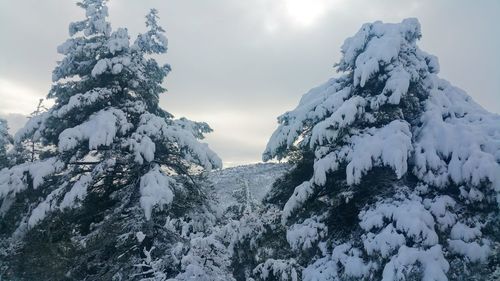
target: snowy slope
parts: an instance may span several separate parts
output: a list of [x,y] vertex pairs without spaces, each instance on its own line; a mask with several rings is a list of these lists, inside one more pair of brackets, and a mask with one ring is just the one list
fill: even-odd
[[289,170],[291,166],[288,164],[266,163],[257,163],[259,164],[246,165],[234,167],[213,171],[209,175],[209,181],[213,184],[214,196],[219,202],[218,208],[222,213],[230,206],[241,203],[242,197],[248,198],[250,202],[259,203],[264,197],[271,187],[275,180]]

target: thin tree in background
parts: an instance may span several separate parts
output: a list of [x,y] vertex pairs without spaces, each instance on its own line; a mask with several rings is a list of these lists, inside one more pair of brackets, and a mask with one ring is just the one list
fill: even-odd
[[12,145],[13,141],[13,137],[9,134],[8,129],[8,124],[6,120],[2,118],[0,118],[0,170],[9,166],[10,164],[10,158],[8,154],[8,150],[10,145]]

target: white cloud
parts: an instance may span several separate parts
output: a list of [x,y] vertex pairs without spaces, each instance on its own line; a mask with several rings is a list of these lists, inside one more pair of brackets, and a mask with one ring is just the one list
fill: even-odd
[[14,113],[4,114],[0,113],[0,117],[1,117],[7,120],[8,125],[9,129],[9,133],[14,136],[16,132],[25,125],[28,120],[27,116],[22,114]]
[[307,1],[301,0],[285,0],[284,2],[286,11],[291,21],[301,26],[307,27],[312,25],[318,20],[322,17],[333,7],[334,1],[330,0],[311,0]]
[[[22,84],[22,82],[9,80],[0,76],[0,112],[5,114],[10,113],[15,113],[28,114],[33,112],[40,98],[45,95],[36,90]],[[28,82],[24,82],[27,84]]]

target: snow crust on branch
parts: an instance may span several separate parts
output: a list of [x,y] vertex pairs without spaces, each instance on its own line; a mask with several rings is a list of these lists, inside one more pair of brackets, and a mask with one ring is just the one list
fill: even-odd
[[44,219],[47,215],[47,214],[56,209],[57,209],[57,200],[62,191],[62,187],[59,187],[54,190],[46,197],[44,201],[43,201],[34,208],[29,217],[27,223],[28,228],[32,228],[39,222]]
[[175,180],[167,176],[162,172],[160,171],[159,166],[155,166],[152,170],[142,176],[140,180],[140,204],[143,209],[145,214],[146,220],[150,220],[153,208],[157,206],[161,209],[163,209],[165,205],[169,205],[173,201],[174,195],[172,189],[175,184]]
[[327,233],[327,228],[324,224],[319,222],[314,218],[307,218],[303,223],[297,224],[292,225],[287,231],[286,236],[288,242],[292,250],[306,250],[312,247],[317,243],[320,239],[325,237]]
[[444,257],[442,249],[440,245],[436,245],[426,250],[404,246],[400,247],[397,255],[393,256],[388,264],[384,268],[382,281],[389,281],[398,280],[400,276],[404,276],[406,271],[418,270],[417,268],[420,264],[423,268],[422,279],[424,281],[448,281],[446,274],[449,269],[449,264]]
[[182,257],[181,262],[182,273],[176,276],[174,280],[179,281],[189,280],[218,281],[233,281],[235,280],[231,275],[227,273],[231,265],[229,253],[226,248],[226,247],[215,234],[210,234],[212,235],[194,237],[190,240],[189,245],[190,248],[188,253]]
[[482,239],[481,241],[482,245],[476,241],[468,243],[462,240],[452,240],[448,241],[448,248],[453,252],[461,255],[465,257],[472,262],[486,262],[488,258],[492,253],[491,242],[486,239]]
[[430,246],[434,245],[438,243],[438,236],[435,231],[435,221],[430,211],[427,210],[422,203],[420,198],[416,198],[412,199],[406,199],[402,201],[395,201],[385,202],[377,204],[375,208],[364,211],[359,214],[360,220],[360,227],[366,231],[369,231],[375,228],[381,228],[385,226],[385,221],[393,221],[395,225],[395,229],[400,233],[404,233],[406,238],[410,238],[415,242],[423,245]]
[[360,134],[354,135],[350,141],[352,144],[352,151],[346,157],[348,164],[346,170],[348,184],[356,184],[360,183],[362,176],[371,169],[376,166],[387,166],[392,168],[399,179],[406,173],[408,164],[407,163],[412,148],[411,137],[412,137],[408,123],[396,120],[381,128],[369,128]]
[[414,174],[428,183],[442,187],[450,183],[463,184],[474,187],[478,187],[486,182],[490,182],[493,189],[498,195],[500,191],[500,129],[500,116],[488,112],[474,102],[466,93],[443,80],[437,80],[435,88],[431,90],[425,105],[425,110],[421,117],[422,127],[416,130]]
[[298,281],[298,274],[295,268],[297,265],[295,259],[285,260],[267,259],[264,263],[260,264],[254,269],[254,273],[264,280],[274,275],[275,280],[284,281],[290,280],[293,281]]
[[30,162],[15,166],[9,169],[4,169],[0,170],[0,199],[4,198],[8,195],[14,195],[28,188],[28,181],[31,180],[33,189],[36,189],[44,183],[45,178],[61,171],[65,167],[64,163],[59,160],[55,157],[40,161]]
[[154,155],[155,147],[151,141],[167,141],[177,144],[180,151],[186,159],[197,163],[208,170],[222,167],[222,161],[206,144],[199,141],[201,133],[193,131],[193,127],[186,128],[186,124],[194,125],[190,123],[186,123],[186,119],[167,120],[153,114],[147,113],[141,115],[139,124],[132,139],[128,141],[135,153],[136,159],[140,164],[144,158],[147,162],[152,160],[151,155]]
[[62,152],[70,150],[78,146],[81,141],[88,140],[88,147],[90,150],[98,148],[100,146],[107,146],[114,142],[115,137],[119,133],[124,134],[133,126],[127,120],[126,114],[122,111],[114,108],[104,110],[100,111],[90,116],[89,120],[75,127],[64,130],[59,136],[58,149]]
[[[353,247],[350,243],[343,243],[335,247],[331,254],[317,260],[305,268],[302,272],[303,281],[336,280],[340,280],[348,278],[355,278],[360,279],[368,277],[371,269],[376,265],[370,262],[365,262],[361,256],[362,252],[357,248]],[[343,268],[343,272],[339,269]]]
[[67,103],[52,112],[52,115],[61,118],[70,112],[75,109],[80,109],[83,107],[95,105],[96,103],[103,102],[107,100],[112,96],[113,92],[112,90],[104,88],[95,88],[83,94],[76,94],[70,97]]
[[292,196],[288,200],[283,208],[282,215],[282,224],[286,224],[287,220],[293,213],[295,211],[314,193],[314,185],[309,181],[305,181],[294,189]]
[[379,166],[387,166],[392,168],[399,179],[407,172],[408,165],[407,161],[413,149],[411,141],[412,136],[407,122],[396,120],[381,128],[369,128],[358,132],[351,137],[346,137],[344,141],[347,145],[338,150],[333,151],[315,161],[312,182],[308,181],[296,187],[295,191],[284,207],[283,214],[284,221],[304,202],[313,194],[314,184],[319,185],[324,185],[326,181],[327,173],[337,171],[341,163],[347,163],[346,174],[346,179],[348,184],[357,184],[361,182],[362,176],[374,167]]
[[61,209],[70,208],[74,208],[75,204],[78,200],[82,200],[86,197],[87,193],[87,188],[92,181],[93,180],[92,176],[88,175],[82,175],[73,185],[69,192],[67,192],[59,205],[60,210]]

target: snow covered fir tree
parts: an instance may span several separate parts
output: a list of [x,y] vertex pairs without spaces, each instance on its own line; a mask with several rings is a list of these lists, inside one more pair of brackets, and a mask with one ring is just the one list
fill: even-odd
[[[146,17],[147,31],[131,41],[125,28],[112,29],[107,19],[108,12],[105,0],[84,0],[78,4],[85,12],[85,19],[69,25],[70,38],[57,49],[64,56],[53,72],[53,85],[47,97],[56,102],[49,110],[30,119],[27,125],[16,134],[16,144],[29,139],[44,146],[44,153],[37,156],[35,161],[26,162],[0,171],[1,220],[0,225],[1,248],[0,257],[0,275],[3,280],[133,280],[173,276],[181,270],[179,262],[173,261],[189,251],[176,243],[183,239],[173,231],[163,227],[166,217],[178,221],[175,226],[183,229],[186,235],[204,225],[205,193],[199,180],[204,171],[221,167],[221,160],[200,139],[212,129],[205,123],[194,122],[183,118],[177,119],[159,106],[159,95],[166,91],[161,85],[171,66],[158,64],[153,56],[167,52],[167,40],[158,22],[157,10],[152,10]],[[2,129],[2,144],[6,140]]]
[[212,131],[208,124],[175,117],[159,106],[159,98],[166,90],[162,85],[171,67],[157,63],[158,56],[166,53],[168,42],[155,9],[146,15],[146,31],[131,39],[126,28],[111,29],[106,0],[84,0],[78,3],[86,17],[69,25],[70,38],[56,49],[62,56],[53,72],[53,83],[48,96],[55,104],[46,110],[40,103],[26,125],[11,138],[5,120],[0,119],[0,280],[20,280],[267,281],[380,280],[387,281],[500,280],[500,116],[486,111],[464,92],[438,77],[439,65],[437,58],[419,49],[417,43],[421,36],[420,23],[414,18],[395,24],[377,22],[366,24],[341,47],[342,59],[335,65],[339,75],[305,94],[297,107],[278,118],[279,126],[271,137],[263,155],[264,163],[221,169],[221,160],[203,141],[204,135]]
[[[500,202],[500,116],[485,111],[464,92],[438,77],[439,66],[437,58],[419,49],[416,43],[421,36],[420,23],[415,19],[407,19],[398,24],[374,23],[366,24],[352,37],[347,39],[341,49],[343,56],[335,68],[343,74],[311,90],[302,97],[297,108],[280,116],[278,129],[272,135],[263,156],[264,160],[293,157],[300,162],[286,180],[277,183],[268,195],[267,201],[281,209],[282,238],[271,248],[261,250],[271,254],[256,269],[263,280],[496,280],[500,275],[500,230],[498,209]],[[263,248],[270,241],[263,241]]]
[[11,136],[8,131],[8,124],[6,120],[2,118],[0,118],[0,169],[4,168],[9,166],[11,160],[8,154],[9,147],[11,146],[13,141]]

